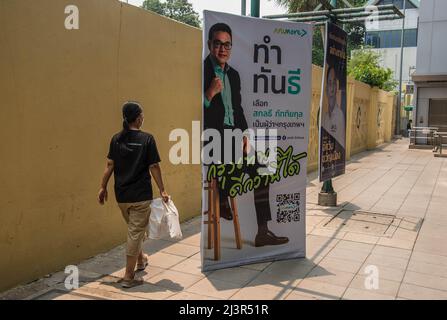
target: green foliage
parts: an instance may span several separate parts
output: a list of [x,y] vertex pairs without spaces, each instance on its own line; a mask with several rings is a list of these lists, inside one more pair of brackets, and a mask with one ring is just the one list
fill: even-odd
[[382,68],[379,63],[381,56],[379,53],[367,49],[363,49],[354,52],[348,64],[348,74],[356,80],[360,81],[387,91],[394,91],[398,83],[393,80],[393,73],[391,69],[387,68]]
[[314,33],[312,51],[312,62],[314,65],[323,66],[324,62],[324,50],[323,39],[322,35],[321,28],[317,27],[315,28],[314,29]]
[[142,5],[142,8],[152,11],[156,13],[184,23],[192,26],[200,28],[199,13],[195,12],[191,4],[186,0],[166,0],[164,3],[159,0],[145,0]]

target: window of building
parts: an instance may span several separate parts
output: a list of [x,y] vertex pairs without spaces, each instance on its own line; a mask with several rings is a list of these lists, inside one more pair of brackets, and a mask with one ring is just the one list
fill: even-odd
[[[375,48],[401,48],[401,30],[389,30],[387,31],[377,31],[367,32],[365,36],[365,45]],[[404,33],[404,47],[417,47],[417,29],[407,29]]]

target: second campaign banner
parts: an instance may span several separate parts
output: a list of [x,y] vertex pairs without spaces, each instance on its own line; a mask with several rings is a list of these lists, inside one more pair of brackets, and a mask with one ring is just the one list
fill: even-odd
[[202,237],[201,245],[202,267],[204,271],[267,261],[301,257],[305,257],[305,220],[307,156],[312,75],[312,24],[274,21],[215,12],[204,11],[203,53],[203,146]]
[[319,171],[320,181],[322,182],[345,173],[346,133],[346,110],[347,102],[346,98],[347,78],[347,33],[342,29],[336,25],[328,22],[326,25],[326,36],[325,63],[324,67],[320,111],[320,152]]

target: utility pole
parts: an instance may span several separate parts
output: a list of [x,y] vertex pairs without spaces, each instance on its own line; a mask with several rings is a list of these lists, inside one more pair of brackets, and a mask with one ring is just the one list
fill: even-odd
[[251,0],[251,16],[254,17],[260,17],[260,0]]
[[241,0],[241,14],[242,16],[246,16],[246,0]]
[[402,97],[403,67],[404,49],[405,41],[404,43],[405,27],[405,18],[406,4],[407,0],[403,0],[403,11],[404,15],[402,24],[401,39],[401,49],[400,66],[399,87],[399,91],[397,105],[396,126],[396,131],[397,135],[401,135],[401,119]]

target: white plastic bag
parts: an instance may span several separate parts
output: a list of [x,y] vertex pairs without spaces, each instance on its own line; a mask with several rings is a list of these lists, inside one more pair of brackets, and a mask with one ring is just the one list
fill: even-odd
[[178,211],[173,202],[170,198],[167,204],[163,202],[163,203],[166,207],[167,211],[164,217],[164,218],[163,222],[166,223],[167,229],[169,232],[170,237],[173,239],[180,239],[182,238],[182,234],[180,226],[179,217]]
[[159,198],[151,201],[151,212],[149,222],[149,238],[152,239],[159,239],[163,236],[162,231],[162,221],[165,214],[165,207],[161,198]]
[[166,203],[160,198],[156,198],[151,203],[151,213],[149,223],[149,239],[159,239],[168,234],[170,238],[177,239],[182,239],[182,233],[180,227],[178,211],[171,199]]

